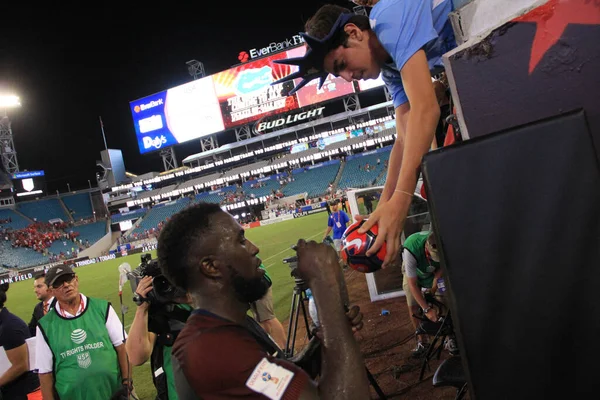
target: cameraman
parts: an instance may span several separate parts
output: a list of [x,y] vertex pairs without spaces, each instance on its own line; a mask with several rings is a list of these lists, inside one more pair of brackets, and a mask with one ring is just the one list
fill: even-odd
[[192,310],[188,296],[175,299],[176,304],[157,304],[149,299],[149,294],[153,289],[152,282],[153,276],[144,276],[137,286],[136,292],[143,301],[138,306],[130,329],[126,347],[131,363],[136,366],[142,365],[150,359],[152,376],[157,392],[156,400],[178,400],[171,364],[171,352],[172,346],[179,332],[187,320]]

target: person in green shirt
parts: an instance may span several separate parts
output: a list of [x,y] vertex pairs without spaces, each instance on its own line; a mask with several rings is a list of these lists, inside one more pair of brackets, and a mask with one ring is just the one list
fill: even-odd
[[[439,261],[439,256],[435,239],[433,232],[427,231],[415,233],[406,238],[403,247],[402,259],[403,287],[408,307],[409,314],[415,330],[419,327],[420,321],[413,315],[418,313],[420,307],[423,311],[423,314],[429,319],[434,322],[438,320],[437,311],[427,303],[423,294],[422,289],[429,289],[434,295],[437,290],[437,280],[442,274]],[[421,352],[426,348],[426,337],[417,336],[417,346],[414,350],[415,354]]]
[[[136,366],[144,365],[150,358],[153,381],[157,391],[156,400],[178,400],[171,361],[171,355],[172,347],[179,333],[193,310],[189,297],[175,298],[175,304],[154,304],[148,301],[143,301],[137,308],[129,333],[126,345],[128,355],[132,364]],[[139,283],[136,292],[142,300],[146,300],[153,287],[153,277],[145,275]]]

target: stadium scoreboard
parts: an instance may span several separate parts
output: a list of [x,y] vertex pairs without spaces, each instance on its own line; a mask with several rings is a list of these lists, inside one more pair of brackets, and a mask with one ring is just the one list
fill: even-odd
[[342,78],[329,75],[320,90],[317,80],[313,80],[293,95],[287,96],[291,90],[301,79],[272,85],[273,82],[289,75],[298,69],[294,66],[274,63],[278,60],[303,56],[306,50],[306,46],[299,46],[238,65],[224,71],[130,102],[130,107],[140,153],[144,154],[254,122],[268,116],[285,113],[382,85],[380,79],[367,84],[348,82]]

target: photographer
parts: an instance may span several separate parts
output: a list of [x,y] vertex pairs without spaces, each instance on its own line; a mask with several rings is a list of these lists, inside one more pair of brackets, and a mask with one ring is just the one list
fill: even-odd
[[179,399],[222,399],[226,398],[263,399],[370,399],[366,370],[359,348],[353,336],[351,324],[359,324],[357,320],[349,322],[341,292],[343,277],[336,252],[329,246],[300,240],[297,246],[298,263],[297,272],[310,285],[319,309],[322,328],[322,374],[318,382],[313,381],[306,372],[289,361],[276,358],[273,354],[273,343],[259,325],[247,315],[250,303],[264,296],[268,289],[263,278],[264,272],[260,269],[261,261],[256,256],[260,250],[244,236],[244,230],[235,219],[216,204],[200,203],[174,215],[162,230],[158,244],[159,264],[165,276],[174,284],[190,293],[195,309],[173,346],[173,368]]
[[144,276],[137,286],[136,293],[142,301],[138,306],[130,329],[126,347],[130,361],[135,367],[146,363],[150,358],[153,381],[157,391],[157,400],[177,400],[178,398],[173,377],[173,372],[171,364],[171,349],[176,338],[192,311],[188,297],[184,296],[174,299],[177,304],[162,304],[155,300],[157,296],[152,296],[153,286],[152,287],[153,276]]

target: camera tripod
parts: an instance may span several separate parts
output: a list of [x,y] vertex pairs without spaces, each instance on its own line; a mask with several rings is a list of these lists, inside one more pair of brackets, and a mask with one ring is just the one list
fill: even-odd
[[[309,340],[313,338],[314,334],[310,329],[305,302],[308,301],[308,297],[306,293],[308,287],[302,279],[295,278],[295,285],[293,289],[293,293],[289,320],[286,345],[284,351],[286,358],[292,358],[294,355],[295,344],[300,316],[300,311],[302,311],[302,315],[307,334]],[[369,382],[379,397],[380,400],[386,400],[387,398],[373,376],[365,365],[366,374]]]

